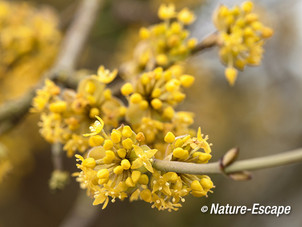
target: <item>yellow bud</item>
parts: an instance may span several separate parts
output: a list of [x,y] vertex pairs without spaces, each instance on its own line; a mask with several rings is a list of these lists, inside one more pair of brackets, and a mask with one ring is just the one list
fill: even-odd
[[191,189],[195,191],[203,191],[203,188],[198,180],[194,180],[191,184]]
[[150,190],[148,189],[143,189],[145,190],[141,191],[140,195],[141,199],[145,201],[146,202],[151,202],[152,200],[152,195]]
[[122,143],[123,147],[127,149],[131,149],[133,144],[133,142],[130,138],[126,138],[128,139],[122,141]]
[[107,150],[105,154],[106,154],[104,158],[103,157],[103,162],[106,164],[108,164],[112,162],[115,158],[115,153],[111,150]]
[[156,98],[157,99],[153,99],[151,102],[152,107],[157,110],[158,110],[162,107],[162,103],[160,99]]
[[210,180],[212,179],[206,178],[202,178],[200,181],[200,183],[205,190],[209,190],[210,189],[214,187],[212,186],[214,186],[212,181]]
[[172,132],[168,132],[165,137],[164,140],[166,143],[173,143],[175,140],[175,136]]
[[88,158],[84,160],[82,164],[84,166],[90,168],[94,168],[96,165],[95,159],[91,158]]
[[251,1],[247,1],[243,3],[242,6],[243,11],[247,13],[251,12],[253,8],[253,3]]
[[171,25],[171,30],[173,33],[177,33],[176,34],[180,32],[182,28],[180,24],[181,23],[175,22],[174,21]]
[[64,101],[56,101],[58,102],[51,103],[49,107],[50,111],[56,113],[61,113],[65,111],[66,111],[67,107],[66,102]]
[[263,27],[261,31],[262,33],[262,37],[265,38],[270,38],[273,34],[273,30],[271,28],[267,27]]
[[139,30],[139,35],[141,39],[148,39],[150,36],[150,32],[147,28],[143,27]]
[[132,136],[133,133],[130,127],[128,126],[124,126],[122,132],[122,134],[123,136],[128,138]]
[[140,80],[143,85],[147,85],[150,81],[150,79],[147,73],[143,73],[140,78]]
[[175,14],[175,6],[172,4],[167,5],[161,4],[163,5],[160,5],[158,12],[158,16],[159,18],[164,20],[173,18]]
[[112,93],[110,89],[105,89],[103,93],[104,96],[106,100],[110,100],[112,97]]
[[125,182],[128,187],[134,187],[135,185],[132,179],[130,178],[132,177],[128,177]]
[[180,77],[180,81],[182,85],[182,86],[187,88],[189,87],[194,83],[195,79],[193,76],[189,75],[183,75]]
[[176,102],[180,102],[183,101],[186,96],[184,93],[180,92],[175,92],[173,95],[173,97]]
[[113,147],[113,142],[112,141],[107,139],[106,141],[105,139],[104,146],[103,144],[104,149],[109,150]]
[[152,98],[158,98],[161,94],[161,89],[159,88],[155,88],[152,92]]
[[148,109],[149,105],[149,104],[146,100],[142,100],[139,104],[140,109],[144,110]]
[[104,143],[104,138],[102,136],[98,135],[95,135],[90,137],[88,142],[91,147],[99,146],[102,145],[103,141]]
[[117,150],[118,156],[121,158],[125,158],[125,157],[127,153],[125,149],[123,148],[121,148]]
[[196,47],[197,43],[197,39],[193,38],[192,38],[188,40],[187,45],[189,49],[194,49]]
[[184,24],[187,25],[192,23],[195,19],[195,17],[193,13],[186,8],[183,9],[179,12],[177,17],[179,21],[180,21]]
[[141,172],[140,171],[136,171],[136,170],[132,172],[131,177],[131,178],[134,183],[137,183],[141,176]]
[[119,108],[119,112],[120,116],[124,116],[126,114],[127,110],[127,108],[123,106],[122,106]]
[[123,85],[121,89],[121,93],[125,96],[126,96],[130,95],[133,91],[133,87],[131,83],[127,83]]
[[165,108],[163,112],[163,117],[165,117],[169,119],[172,119],[174,116],[175,111],[174,110],[170,105],[169,107]]
[[145,137],[143,133],[141,132],[139,132],[136,136],[136,140],[140,142],[144,142],[145,141]]
[[169,71],[165,71],[163,75],[164,79],[167,81],[171,80],[172,76],[172,71],[168,70]]
[[201,153],[199,156],[199,162],[206,163],[211,159],[212,155],[211,155],[207,153]]
[[118,143],[121,141],[121,136],[122,136],[120,132],[116,130],[113,130],[111,134],[111,138],[112,142],[117,144]]
[[252,21],[257,21],[259,17],[258,16],[258,15],[254,13],[250,13],[245,16],[245,20],[249,23],[254,22]]
[[178,180],[178,175],[174,172],[169,172],[165,174],[164,173],[164,178],[168,180],[168,181],[175,182],[176,182],[177,178]]
[[127,170],[128,169],[132,166],[131,165],[129,161],[130,160],[124,159],[121,161],[121,167],[122,165],[123,169]]
[[87,96],[87,98],[88,102],[92,105],[96,103],[96,101],[95,97],[94,97],[91,95]]
[[138,93],[135,93],[131,95],[130,100],[131,103],[137,104],[142,100],[142,96]]
[[138,182],[141,184],[146,185],[148,184],[149,180],[148,176],[146,174],[142,174],[140,177]]
[[230,85],[233,86],[237,78],[237,71],[236,69],[232,67],[228,67],[227,69],[226,67],[225,74],[225,75]]
[[109,178],[103,178],[98,180],[98,184],[100,184],[100,185],[104,184],[108,182]]
[[253,29],[259,31],[257,30],[262,30],[263,26],[261,22],[257,21],[256,21],[252,23],[251,26]]
[[173,156],[180,159],[184,159],[188,157],[188,151],[186,150],[181,149],[183,148],[177,147],[179,148],[175,148],[173,151]]
[[124,172],[122,171],[124,170],[122,166],[116,166],[113,170],[113,172],[117,175],[118,175]]
[[85,86],[85,91],[90,94],[93,94],[96,89],[96,88],[95,84],[91,81],[88,81],[86,85]]
[[92,108],[89,113],[90,118],[95,118],[95,116],[99,116],[100,112],[98,108]]
[[103,179],[109,178],[109,170],[107,169],[102,169],[97,172],[97,177]]
[[180,83],[180,81],[176,79],[171,79],[170,81],[166,83],[165,87],[167,91],[171,92],[175,90],[179,89]]
[[157,55],[156,58],[156,63],[159,65],[163,66],[168,64],[168,59],[166,55],[164,54],[159,54],[161,55]]
[[198,191],[192,190],[191,193],[193,196],[198,197],[202,197],[206,195],[208,193],[206,191],[202,190],[203,191]]

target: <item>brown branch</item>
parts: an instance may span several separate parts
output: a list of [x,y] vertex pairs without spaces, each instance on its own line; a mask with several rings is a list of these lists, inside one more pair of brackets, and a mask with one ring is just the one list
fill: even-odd
[[[36,89],[40,88],[44,83],[45,78],[53,79],[62,82],[60,83],[74,84],[76,83],[69,77],[74,69],[76,63],[79,57],[89,33],[97,15],[98,10],[102,2],[101,0],[82,0],[75,15],[75,17],[62,42],[62,45],[56,61],[54,65],[43,77],[35,87],[19,99],[5,103],[0,108],[0,132],[3,133],[7,131],[15,125],[28,111],[31,105],[32,99],[34,97]],[[8,124],[12,127],[7,127]]]
[[209,35],[205,38],[199,43],[197,45],[192,51],[192,54],[195,54],[202,51],[215,46],[218,45],[218,34],[219,33],[215,32]]

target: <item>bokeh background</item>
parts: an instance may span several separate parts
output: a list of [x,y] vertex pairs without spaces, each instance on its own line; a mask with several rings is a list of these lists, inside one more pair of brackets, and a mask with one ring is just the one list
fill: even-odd
[[[51,160],[50,147],[38,133],[38,116],[30,113],[13,130],[1,136],[0,152],[6,151],[14,166],[0,185],[0,226],[28,226],[32,227],[39,226],[49,227],[64,226],[71,217],[75,220],[71,226],[162,226],[275,226],[302,226],[302,197],[301,164],[258,171],[254,172],[252,180],[244,182],[235,182],[221,175],[211,176],[215,185],[214,193],[207,198],[188,198],[179,211],[170,213],[157,211],[144,202],[118,202],[111,204],[104,210],[99,207],[91,207],[92,200],[85,197],[73,177],[63,191],[53,192],[49,189],[48,182],[53,168]],[[224,77],[224,66],[219,62],[218,49],[214,48],[198,54],[187,60],[187,70],[197,77],[193,88],[187,91],[187,100],[177,109],[195,112],[195,129],[200,125],[204,133],[208,134],[213,145],[213,161],[217,160],[229,149],[236,146],[240,147],[240,159],[269,155],[288,151],[302,146],[302,63],[302,2],[297,0],[283,1],[279,0],[254,1],[257,10],[265,24],[270,25],[274,30],[274,35],[266,44],[262,64],[257,67],[247,67],[245,71],[240,73],[235,86],[230,87]],[[205,36],[215,30],[211,20],[214,9],[221,3],[232,6],[243,1],[201,0],[197,1],[165,0],[113,0],[105,2],[86,44],[77,68],[95,70],[102,64],[112,69],[132,57],[132,49],[135,45],[139,27],[157,22],[156,11],[161,2],[174,2],[178,8],[186,6],[194,10],[198,19],[190,28],[193,36],[201,40]],[[250,206],[254,203],[265,205],[290,205],[292,209],[291,214],[277,218],[271,215],[216,215],[202,214],[200,209],[204,204],[209,206],[213,203]],[[8,83],[4,77],[0,77],[0,102],[19,97],[37,81],[40,76],[32,76],[31,70],[36,70],[34,63],[27,71],[23,71]],[[39,8],[46,8],[58,17],[59,27],[63,34],[69,24],[78,3],[72,0],[61,1],[57,0],[33,0],[29,2]],[[72,173],[76,171],[74,158],[64,158],[64,168]],[[51,66],[51,60],[44,70]],[[4,84],[12,87],[7,89]]]

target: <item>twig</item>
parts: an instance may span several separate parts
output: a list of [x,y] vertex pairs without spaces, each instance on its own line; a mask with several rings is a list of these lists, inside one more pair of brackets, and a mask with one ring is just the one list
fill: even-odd
[[219,33],[215,32],[209,35],[205,38],[199,43],[197,45],[192,51],[192,54],[195,54],[204,50],[215,46],[216,45],[218,45],[218,34]]
[[165,172],[171,171],[179,173],[194,174],[198,175],[207,174],[224,174],[222,173],[230,174],[238,172],[248,171],[274,167],[286,165],[296,163],[302,162],[302,148],[300,148],[295,150],[275,155],[239,161],[237,161],[224,168],[221,168],[221,162],[217,162],[206,164],[199,164],[189,163],[174,161],[154,160],[153,165],[154,168],[163,171],[167,171]]
[[89,197],[87,197],[87,196],[83,190],[79,190],[75,203],[69,214],[67,215],[59,226],[62,227],[70,227],[79,226],[84,227],[89,226],[94,222],[96,218],[98,213],[97,211],[98,211],[97,207],[93,206],[91,206],[91,202]]
[[52,145],[52,150],[51,148],[52,154],[52,158],[54,170],[58,170],[61,171],[63,170],[62,149],[62,145],[60,143],[56,143]]
[[62,40],[62,45],[56,61],[54,65],[43,77],[35,87],[19,99],[3,104],[0,108],[0,126],[6,121],[11,122],[11,127],[0,128],[1,133],[5,132],[15,125],[28,111],[31,105],[31,101],[35,94],[35,90],[43,86],[45,78],[48,78],[58,80],[63,83],[74,84],[73,80],[69,76],[74,69],[77,60],[80,56],[84,44],[88,36],[90,30],[96,17],[97,13],[102,1],[100,0],[82,0],[79,6],[74,19],[68,30],[66,35],[63,41]]

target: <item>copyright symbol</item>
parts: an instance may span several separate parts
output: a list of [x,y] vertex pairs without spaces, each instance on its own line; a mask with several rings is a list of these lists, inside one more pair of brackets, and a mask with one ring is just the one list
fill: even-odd
[[208,207],[207,206],[203,206],[201,209],[202,214],[203,213],[206,213],[208,211]]

